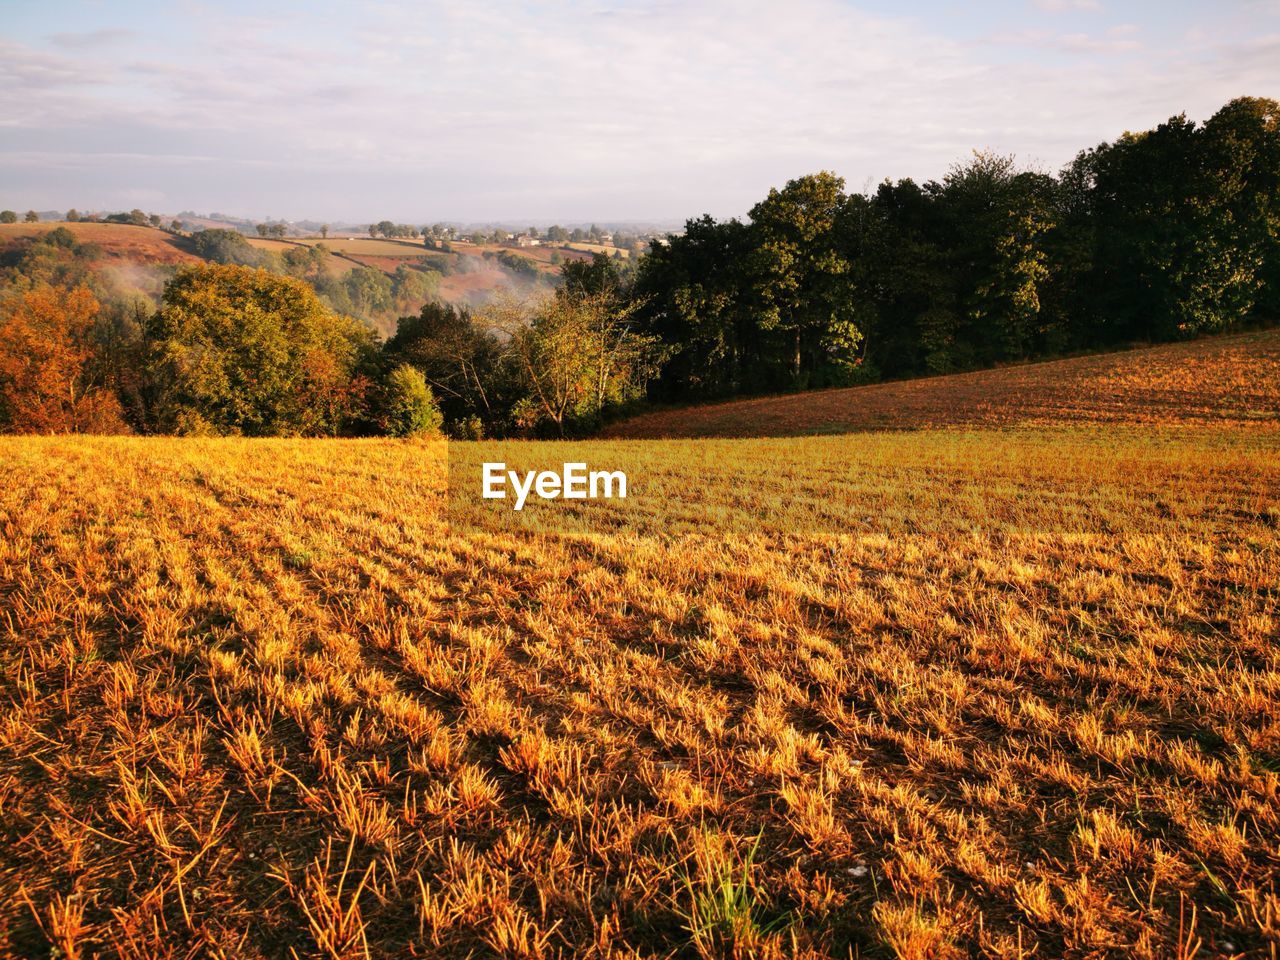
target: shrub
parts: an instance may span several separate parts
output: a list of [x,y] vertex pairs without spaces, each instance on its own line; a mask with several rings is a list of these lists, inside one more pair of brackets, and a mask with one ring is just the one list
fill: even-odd
[[393,369],[387,379],[383,415],[383,423],[386,434],[396,437],[408,437],[434,435],[439,433],[442,422],[442,417],[433,394],[422,373],[411,365],[401,364]]

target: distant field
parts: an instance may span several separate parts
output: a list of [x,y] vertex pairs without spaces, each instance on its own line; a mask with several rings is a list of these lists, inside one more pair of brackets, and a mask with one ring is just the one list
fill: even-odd
[[[289,251],[305,245],[301,240],[281,240],[253,237],[246,237],[247,241],[251,246],[283,255]],[[326,263],[326,271],[330,276],[341,277],[362,264],[357,260],[339,256],[331,256]]]
[[331,236],[327,239],[315,237],[299,238],[295,242],[311,245],[322,243],[334,251],[347,254],[373,256],[391,258],[415,258],[439,252],[434,248],[426,246],[420,241],[362,237],[351,239],[345,236]]
[[621,253],[624,259],[630,257],[629,251],[609,245],[583,242],[571,242],[565,245],[572,249],[592,253],[600,252],[612,256],[616,253]]
[[265,249],[283,253],[300,245],[303,241],[285,240],[280,240],[267,238],[253,237],[246,237],[246,239],[251,245],[260,249]]
[[82,242],[90,242],[101,246],[105,258],[116,261],[129,261],[144,264],[177,264],[201,261],[183,247],[181,239],[155,228],[121,224],[93,223],[45,223],[34,224],[0,224],[0,250],[19,238],[40,236],[57,227],[66,227]]
[[460,244],[453,247],[454,252],[463,256],[481,258],[487,254],[496,255],[503,253],[523,258],[532,262],[542,271],[550,273],[558,272],[558,266],[550,264],[552,254],[558,252],[564,261],[589,259],[586,255],[580,252],[568,251],[545,247],[533,247],[521,248],[508,246],[501,244]]
[[650,413],[611,426],[608,435],[622,437],[771,436],[925,427],[1081,423],[1193,423],[1226,424],[1263,422],[1280,427],[1280,329],[1135,350],[942,377],[712,404]]
[[548,264],[553,256],[558,255],[563,261],[584,261],[590,259],[589,254],[580,250],[567,250],[557,246],[538,246],[536,247],[514,248],[499,247],[487,249],[506,249],[519,255],[543,264]]

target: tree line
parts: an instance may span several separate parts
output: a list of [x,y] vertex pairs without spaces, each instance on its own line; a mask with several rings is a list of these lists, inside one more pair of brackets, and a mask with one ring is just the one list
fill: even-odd
[[751,210],[749,221],[697,218],[642,259],[632,290],[643,326],[673,350],[652,393],[667,400],[832,385],[962,370],[1138,341],[1155,342],[1223,330],[1252,318],[1280,317],[1280,108],[1274,100],[1243,98],[1230,102],[1201,126],[1180,115],[1155,128],[1083,151],[1056,176],[1018,168],[1011,158],[980,152],[936,182],[886,181],[870,194],[845,193],[843,181],[828,172],[802,177],[771,193]]
[[[1280,108],[1274,100],[1242,98],[1229,103],[1201,125],[1177,115],[1158,127],[1085,150],[1056,175],[1019,168],[1011,158],[979,152],[937,181],[887,180],[871,193],[850,193],[832,172],[807,175],[769,192],[744,219],[691,218],[682,233],[654,243],[638,263],[601,256],[563,264],[558,288],[531,298],[501,297],[475,312],[435,302],[425,270],[389,277],[374,269],[330,276],[323,244],[277,254],[255,249],[233,231],[206,230],[191,241],[208,262],[168,277],[155,309],[144,296],[102,295],[100,274],[89,268],[98,252],[57,228],[0,264],[0,428],[276,435],[404,434],[443,428],[453,436],[565,434],[589,430],[605,417],[643,400],[680,401],[856,383],[969,369],[1139,341],[1153,342],[1193,336],[1280,315]],[[401,313],[386,341],[351,314]],[[386,236],[397,232],[389,221],[375,226]]]

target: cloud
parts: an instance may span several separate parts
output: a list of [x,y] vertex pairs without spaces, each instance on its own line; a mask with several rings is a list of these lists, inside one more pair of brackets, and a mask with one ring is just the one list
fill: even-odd
[[[0,177],[32,207],[92,206],[97,192],[157,189],[183,207],[337,219],[656,218],[742,213],[771,186],[818,168],[836,169],[858,187],[886,176],[937,177],[975,146],[1020,153],[1056,167],[1080,148],[1182,111],[1201,116],[1235,94],[1274,89],[1276,74],[1258,37],[1215,21],[1212,33],[1170,44],[1143,41],[1152,24],[1099,24],[1096,31],[1055,32],[1032,14],[1011,18],[1001,36],[948,36],[937,23],[864,11],[839,0],[790,0],[784,11],[761,0],[564,0],[556,4],[385,1],[377,4],[313,4],[297,19],[238,14],[237,8],[172,5],[150,25],[122,19],[109,53],[91,42],[76,49],[42,35],[0,44],[0,115],[6,122]],[[1079,0],[1046,0],[1050,6],[1081,8]]]
[[86,32],[61,32],[50,35],[49,40],[53,45],[66,48],[77,49],[100,46],[126,40],[135,36],[134,31],[115,28],[105,28]]
[[1098,0],[1033,0],[1033,5],[1038,9],[1046,12],[1055,13],[1074,11],[1098,11],[1102,9]]

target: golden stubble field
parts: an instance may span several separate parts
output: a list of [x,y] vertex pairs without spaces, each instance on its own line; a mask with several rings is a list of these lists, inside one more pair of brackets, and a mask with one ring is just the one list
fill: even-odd
[[[47,438],[0,438],[0,954],[7,956],[238,957],[949,957],[1274,957],[1280,944],[1280,667],[1276,644],[1280,582],[1280,432],[1261,426],[1234,429],[1079,426],[752,440],[514,444]],[[628,470],[633,494],[625,503],[537,503],[517,516],[475,504],[464,489],[480,460],[582,460]]]
[[684,437],[735,437],[834,434],[870,430],[1033,425],[1087,424],[1208,425],[1232,427],[1280,423],[1280,329],[1274,328],[1152,347],[928,378],[655,411],[613,424],[605,431],[613,436],[639,438]]

